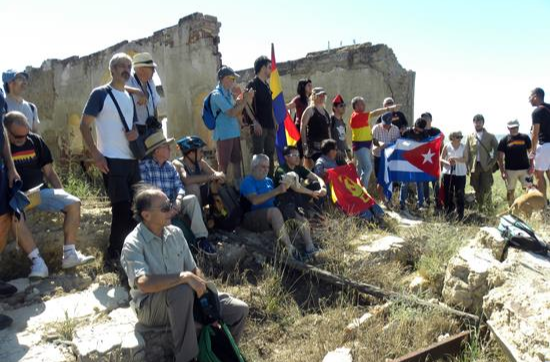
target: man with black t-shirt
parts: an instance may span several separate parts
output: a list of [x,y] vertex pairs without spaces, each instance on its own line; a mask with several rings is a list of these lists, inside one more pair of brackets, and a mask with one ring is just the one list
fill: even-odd
[[254,89],[255,93],[252,101],[253,119],[252,154],[266,154],[270,160],[270,164],[269,175],[272,176],[274,171],[275,140],[276,138],[275,121],[272,103],[272,93],[269,85],[267,81],[271,73],[271,60],[265,56],[261,56],[254,61],[255,78],[247,84],[247,89]]
[[[436,128],[437,127],[432,127],[432,115],[428,112],[424,112],[420,117],[426,121],[426,126],[425,130],[428,136],[431,137],[440,135],[441,133],[440,129]],[[435,202],[434,202],[436,210],[442,208],[442,201],[439,197],[440,184],[439,179],[431,182],[432,187],[434,192],[434,198]],[[424,194],[427,205],[431,205],[430,192],[430,182],[423,182],[423,188]]]
[[[409,126],[408,121],[405,116],[401,111],[392,111],[392,124],[396,126],[400,131],[402,134],[407,130]],[[394,98],[388,97],[384,99],[383,104],[383,108],[389,107],[394,105],[395,103],[393,99]],[[381,115],[376,121],[377,125],[378,124],[382,122]]]
[[532,173],[528,156],[531,148],[531,141],[528,135],[519,133],[519,122],[515,120],[508,122],[507,126],[510,134],[501,139],[498,145],[498,163],[501,175],[507,186],[507,196],[508,204],[511,206],[515,199],[514,194],[517,181],[519,181],[524,189],[529,184],[528,179],[529,174]]
[[531,93],[529,100],[532,106],[536,107],[532,114],[532,120],[533,124],[532,131],[532,146],[530,156],[534,161],[535,174],[537,181],[537,187],[546,198],[546,182],[544,175],[546,172],[546,176],[550,181],[550,105],[544,102],[544,91],[540,88],[535,88]]

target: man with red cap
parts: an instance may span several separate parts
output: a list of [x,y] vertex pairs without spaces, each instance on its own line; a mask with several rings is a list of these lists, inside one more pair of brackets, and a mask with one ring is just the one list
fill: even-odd
[[336,160],[338,165],[343,165],[347,163],[347,161],[351,160],[351,151],[347,143],[346,138],[346,128],[345,123],[343,119],[346,109],[346,105],[341,95],[337,94],[332,101],[332,110],[333,112],[331,116],[331,134],[337,144],[337,153]]

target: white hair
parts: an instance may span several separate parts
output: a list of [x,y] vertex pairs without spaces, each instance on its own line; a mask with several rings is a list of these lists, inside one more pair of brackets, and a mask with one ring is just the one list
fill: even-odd
[[125,60],[132,64],[132,58],[127,54],[123,52],[119,52],[119,53],[114,54],[110,60],[109,65],[109,69],[112,71],[117,65]]
[[257,154],[253,155],[251,163],[251,170],[253,170],[257,168],[260,164],[260,163],[265,162],[265,161],[269,163],[269,158],[267,155],[263,154]]

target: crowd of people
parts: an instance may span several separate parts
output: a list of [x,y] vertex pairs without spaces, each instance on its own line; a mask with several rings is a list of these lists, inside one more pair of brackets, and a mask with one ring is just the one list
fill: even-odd
[[[158,121],[159,96],[153,78],[157,66],[149,53],[138,53],[132,58],[123,53],[116,53],[109,62],[111,81],[92,90],[84,107],[80,129],[86,148],[102,176],[112,212],[108,249],[104,258],[107,268],[121,268],[127,276],[134,308],[141,323],[152,326],[169,325],[172,331],[177,361],[193,360],[198,352],[193,316],[193,300],[206,292],[207,281],[194,260],[193,253],[216,255],[217,251],[211,230],[219,226],[215,221],[237,215],[234,222],[224,224],[223,229],[241,226],[254,232],[273,231],[290,257],[302,260],[313,259],[319,250],[312,237],[310,222],[316,217],[323,217],[323,210],[329,202],[327,173],[338,166],[354,164],[365,191],[379,171],[385,148],[401,138],[420,141],[444,135],[432,123],[432,115],[426,111],[411,125],[392,98],[384,98],[381,108],[368,111],[364,97],[356,96],[351,100],[352,113],[349,120],[344,119],[347,105],[341,94],[335,95],[327,110],[327,92],[309,79],[299,80],[296,95],[287,105],[301,136],[298,144],[285,147],[279,160],[275,156],[276,123],[270,86],[271,61],[263,55],[254,62],[255,76],[242,91],[236,84],[239,75],[228,66],[222,66],[217,73],[218,83],[209,96],[209,103],[216,122],[211,136],[216,145],[216,168],[209,164],[204,156],[205,141],[194,135],[182,135],[178,141],[165,136]],[[94,258],[77,250],[81,200],[65,191],[61,180],[55,170],[50,150],[40,135],[40,122],[37,107],[23,98],[29,79],[27,72],[10,70],[3,73],[0,103],[3,127],[0,133],[0,251],[4,249],[10,228],[16,234],[19,245],[31,261],[30,278],[46,278],[49,272],[26,223],[25,212],[16,218],[9,199],[18,191],[39,199],[36,209],[64,214],[63,268],[68,269],[91,262]],[[440,151],[442,181],[395,184],[400,190],[398,209],[408,213],[410,186],[416,186],[416,208],[422,212],[433,203],[435,209],[464,218],[464,191],[468,174],[480,208],[491,203],[493,173],[497,171],[506,182],[508,202],[513,203],[517,181],[527,187],[534,172],[539,190],[546,196],[546,177],[550,177],[550,105],[544,103],[544,90],[536,87],[528,98],[534,107],[531,137],[520,133],[518,120],[507,122],[509,134],[499,141],[484,128],[484,117],[479,114],[473,117],[473,131],[463,144],[461,131],[451,132]],[[241,335],[249,308],[243,302],[220,292],[221,314],[237,341]],[[243,160],[241,139],[244,132],[250,132],[252,160]],[[393,209],[392,200],[386,198],[381,185],[376,181],[377,201]],[[17,289],[3,281],[0,285],[0,296],[12,295]],[[290,223],[298,230],[304,245],[296,245],[290,235]],[[241,175],[242,162],[251,162],[250,175]],[[7,316],[0,316],[0,329],[12,323]],[[182,156],[172,158],[171,147],[175,143]],[[234,174],[227,176],[230,164]],[[238,205],[229,207],[228,199]]]

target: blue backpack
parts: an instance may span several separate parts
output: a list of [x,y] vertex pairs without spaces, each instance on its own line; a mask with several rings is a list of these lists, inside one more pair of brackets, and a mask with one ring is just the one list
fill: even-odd
[[221,112],[219,109],[215,116],[212,110],[211,103],[211,99],[213,92],[210,92],[205,98],[203,102],[202,118],[205,125],[209,130],[214,130],[216,125],[216,120],[218,116]]

